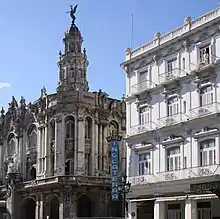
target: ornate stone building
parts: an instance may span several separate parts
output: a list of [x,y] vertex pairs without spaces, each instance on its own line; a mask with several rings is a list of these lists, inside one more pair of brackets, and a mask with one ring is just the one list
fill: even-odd
[[[86,50],[82,48],[83,39],[79,30],[75,23],[74,9],[70,13],[73,21],[63,40],[65,47],[64,52],[59,54],[59,81],[56,94],[47,94],[46,89],[42,89],[39,99],[27,105],[23,96],[18,103],[14,96],[6,112],[2,109],[0,117],[0,178],[2,185],[0,189],[0,218],[23,219],[43,219],[47,218],[56,219],[91,216],[96,217],[110,216],[111,200],[111,182],[110,149],[106,137],[112,134],[125,135],[125,112],[126,108],[124,100],[117,100],[108,97],[107,93],[100,91],[90,93],[87,78],[87,69],[88,63]],[[122,140],[120,144],[120,172],[123,173],[125,169],[125,144]]]

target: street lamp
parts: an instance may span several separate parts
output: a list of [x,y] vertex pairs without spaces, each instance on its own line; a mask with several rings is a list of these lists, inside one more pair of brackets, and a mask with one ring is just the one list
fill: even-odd
[[128,180],[127,182],[127,176],[125,175],[123,175],[121,181],[121,187],[122,203],[122,216],[126,217],[125,216],[126,210],[125,212],[126,204],[126,197],[127,195],[130,191],[131,184]]

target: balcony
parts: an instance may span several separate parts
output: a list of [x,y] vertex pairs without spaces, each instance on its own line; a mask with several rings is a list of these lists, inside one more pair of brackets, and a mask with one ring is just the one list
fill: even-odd
[[188,73],[178,68],[174,69],[172,71],[168,71],[164,73],[159,75],[159,82],[160,84],[165,83],[167,83],[172,82],[172,81],[182,77],[186,76]]
[[151,81],[147,80],[142,82],[141,82],[132,86],[131,87],[130,95],[136,95],[140,94],[140,93],[148,90],[153,88],[157,86],[156,84]]
[[160,121],[158,123],[160,128],[163,127],[174,125],[182,122],[186,122],[188,118],[189,117],[185,114],[182,113],[176,114],[164,117],[158,120]]
[[194,119],[203,117],[218,113],[220,112],[220,103],[218,102],[214,102],[216,103],[212,103],[207,105],[202,106],[192,109],[189,111],[189,115],[190,119]]
[[177,171],[161,172],[157,173],[154,175],[144,175],[129,177],[129,181],[130,181],[132,186],[139,185],[143,185],[153,183],[165,182],[179,180],[183,180],[195,178],[205,177],[216,176],[220,174],[220,169],[219,164],[215,164],[215,165],[206,166],[202,167],[195,167],[186,169],[176,170]]
[[150,131],[155,130],[157,128],[157,124],[153,122],[149,122],[147,123],[141,124],[130,127],[130,133],[129,131],[130,136],[131,136],[144,133]]

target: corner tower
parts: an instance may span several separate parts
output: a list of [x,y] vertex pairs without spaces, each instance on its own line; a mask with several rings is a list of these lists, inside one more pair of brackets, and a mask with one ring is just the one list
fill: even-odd
[[87,91],[89,90],[88,83],[87,78],[86,80],[87,72],[88,61],[87,58],[86,51],[84,48],[82,51],[82,45],[83,39],[80,32],[78,27],[75,24],[75,14],[77,6],[77,4],[73,9],[72,5],[71,8],[69,12],[72,19],[72,23],[69,29],[65,34],[65,36],[63,40],[65,46],[64,50],[64,54],[60,50],[59,56],[59,60],[58,64],[59,68],[59,77],[58,90],[69,91],[67,90]]

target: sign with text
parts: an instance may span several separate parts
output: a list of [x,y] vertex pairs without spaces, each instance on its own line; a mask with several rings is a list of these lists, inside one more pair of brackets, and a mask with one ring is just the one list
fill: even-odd
[[111,151],[112,173],[112,200],[115,201],[119,200],[119,178],[118,174],[119,162],[119,141],[115,139],[112,139],[110,142],[111,147]]

